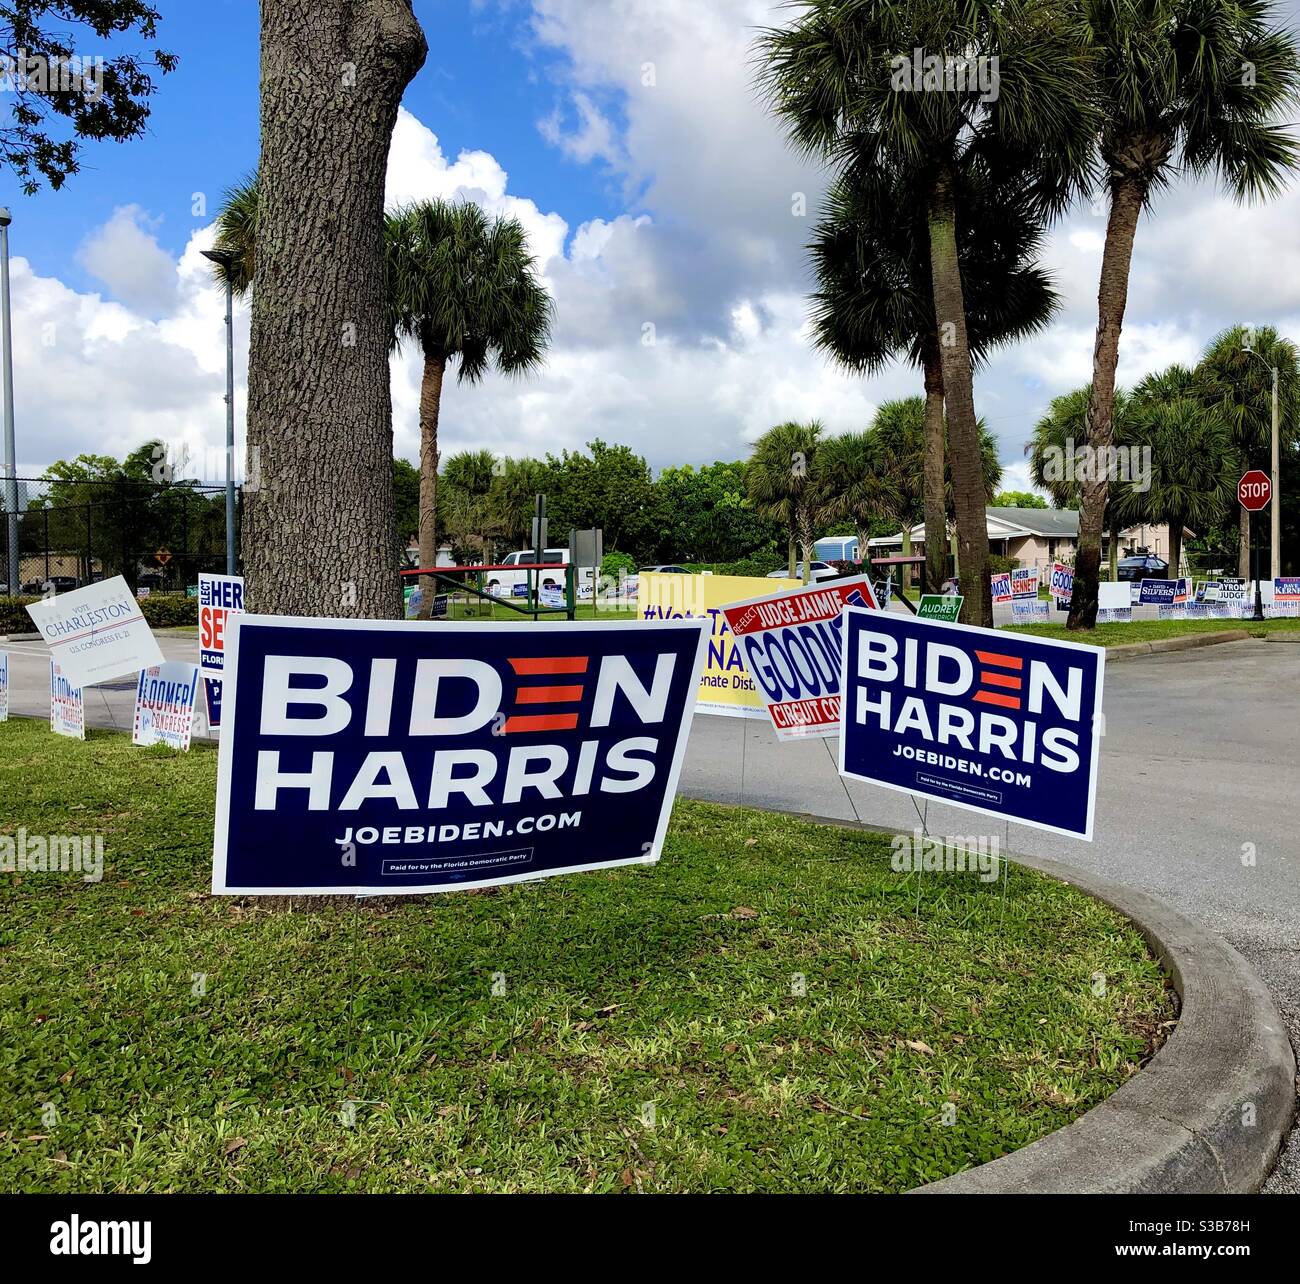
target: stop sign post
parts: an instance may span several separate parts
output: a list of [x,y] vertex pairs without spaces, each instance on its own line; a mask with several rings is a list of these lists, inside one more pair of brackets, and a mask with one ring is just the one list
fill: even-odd
[[[1238,499],[1244,509],[1252,513],[1261,511],[1267,507],[1272,497],[1272,484],[1268,475],[1261,470],[1254,469],[1246,472],[1238,482]],[[1255,601],[1254,620],[1264,619],[1261,589],[1258,568],[1258,550],[1253,537],[1251,541],[1252,573],[1255,583]]]
[[1272,484],[1267,474],[1261,470],[1255,469],[1246,472],[1241,478],[1238,485],[1238,498],[1242,507],[1251,512],[1261,511],[1268,506],[1272,496]]

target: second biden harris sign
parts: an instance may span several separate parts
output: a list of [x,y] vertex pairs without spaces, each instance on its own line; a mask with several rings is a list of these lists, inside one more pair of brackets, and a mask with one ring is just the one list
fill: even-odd
[[849,607],[844,616],[840,774],[963,808],[1091,841],[1092,836],[1101,724],[1104,649]]
[[334,893],[415,893],[516,882],[561,873],[656,861],[660,854],[687,740],[706,635],[704,621],[500,625],[300,619],[247,614],[228,618],[212,891],[235,894]]

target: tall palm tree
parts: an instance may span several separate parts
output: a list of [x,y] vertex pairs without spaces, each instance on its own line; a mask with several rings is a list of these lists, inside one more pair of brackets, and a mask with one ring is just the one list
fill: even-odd
[[[1278,370],[1279,416],[1283,452],[1296,441],[1300,430],[1300,387],[1296,345],[1280,336],[1272,326],[1253,329],[1234,325],[1213,338],[1197,367],[1195,376],[1203,399],[1218,406],[1228,415],[1237,451],[1237,463],[1241,473],[1254,466],[1267,467],[1271,456],[1271,427],[1272,367]],[[1244,579],[1250,578],[1251,513],[1237,504],[1239,528],[1238,575]]]
[[[1091,385],[1085,385],[1052,400],[1048,411],[1036,425],[1032,439],[1025,447],[1034,483],[1049,492],[1057,508],[1081,510],[1083,489],[1080,464],[1086,457],[1087,412],[1091,399]],[[1122,520],[1118,502],[1129,488],[1127,484],[1110,487],[1104,523],[1110,534],[1109,546],[1110,580],[1118,579],[1118,546]],[[1116,388],[1113,400],[1114,439],[1117,446],[1128,449],[1136,446],[1129,396],[1123,389]]]
[[[1300,158],[1295,141],[1276,116],[1296,98],[1300,80],[1295,40],[1277,24],[1272,0],[1080,0],[1097,60],[1093,83],[1102,123],[1097,143],[1110,205],[1101,270],[1087,441],[1102,453],[1113,444],[1112,401],[1134,240],[1139,219],[1152,197],[1179,177],[1212,174],[1239,200],[1275,196]],[[1089,628],[1095,623],[1100,540],[1105,514],[1108,478],[1104,474],[1084,488],[1069,628]]]
[[503,459],[493,478],[489,499],[494,521],[513,550],[524,544],[530,533],[536,494],[546,491],[547,465],[543,460],[526,458]]
[[746,467],[746,484],[748,495],[756,510],[765,516],[782,523],[788,533],[788,568],[791,579],[795,577],[795,549],[797,544],[802,561],[804,583],[810,582],[816,523],[823,513],[825,500],[824,484],[819,456],[823,430],[820,423],[813,421],[805,424],[786,422],[770,429],[756,440]]
[[[931,287],[953,464],[960,572],[969,618],[978,625],[992,624],[984,486],[968,327],[969,302],[962,278],[957,229],[963,217],[959,176],[967,155],[982,155],[996,174],[1022,174],[1034,207],[1045,217],[1063,209],[1084,175],[1092,139],[1094,114],[1086,93],[1090,53],[1065,0],[927,0],[923,3],[881,4],[850,0],[800,0],[801,14],[790,28],[765,31],[761,38],[762,78],[772,103],[799,149],[831,159],[851,175],[895,174],[924,193]],[[952,66],[955,74],[914,78],[914,52]],[[990,67],[998,70],[997,88],[982,82]]]
[[441,481],[447,501],[441,506],[447,511],[443,524],[449,532],[476,545],[482,560],[488,560],[489,539],[497,530],[489,498],[495,474],[498,468],[496,457],[488,450],[458,452],[448,458],[442,467]]
[[[421,440],[420,461],[419,556],[421,566],[433,567],[437,551],[438,424],[443,383],[448,363],[457,362],[460,382],[477,383],[491,366],[508,375],[525,373],[541,365],[550,338],[553,304],[537,275],[523,227],[516,219],[490,218],[477,205],[433,200],[391,211],[385,219],[385,280],[391,348],[415,341],[424,357],[419,414]],[[217,218],[216,247],[232,254],[230,269],[218,264],[215,275],[242,297],[252,285],[260,195],[259,179],[254,175],[228,190]],[[435,598],[432,577],[421,577],[422,618],[429,618]]]
[[1134,436],[1151,447],[1150,483],[1145,487],[1125,487],[1115,504],[1125,524],[1137,521],[1168,525],[1170,574],[1179,575],[1184,527],[1202,532],[1221,518],[1236,487],[1236,454],[1229,415],[1220,406],[1201,399],[1194,372],[1178,364],[1144,378],[1131,396]]
[[[840,177],[830,190],[809,248],[818,282],[813,311],[814,343],[847,368],[870,376],[899,355],[923,370],[926,397],[926,444],[924,464],[927,579],[935,587],[944,580],[948,552],[943,379],[930,276],[929,236],[924,192],[882,170],[871,176]],[[963,217],[957,228],[959,258],[968,311],[967,328],[972,362],[978,367],[993,347],[1047,327],[1060,303],[1049,275],[1034,261],[1044,234],[1021,176],[997,181],[981,158],[967,154],[957,176]]]
[[[457,362],[459,382],[477,383],[492,365],[505,375],[528,372],[541,365],[550,335],[553,304],[538,276],[522,225],[516,219],[490,218],[476,204],[433,200],[403,207],[389,216],[386,226],[389,298],[395,347],[403,341],[418,343],[423,359],[419,415],[421,439],[420,564],[433,567],[436,556],[436,519],[440,401],[447,364]],[[432,577],[423,577],[421,618],[430,618],[434,597]]]

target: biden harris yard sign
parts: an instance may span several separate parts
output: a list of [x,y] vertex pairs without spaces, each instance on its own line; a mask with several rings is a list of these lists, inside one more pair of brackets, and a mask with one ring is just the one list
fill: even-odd
[[248,614],[228,618],[212,886],[215,893],[417,893],[513,882],[659,859],[692,718],[707,629],[706,621],[476,624],[302,619]]
[[1101,719],[1104,649],[850,608],[845,612],[840,774],[903,792],[1087,840],[1092,838]]
[[817,586],[754,598],[724,607],[722,611],[746,668],[764,702],[779,740],[837,735],[840,721],[841,613],[846,605],[875,608],[877,604],[868,576],[831,581]]

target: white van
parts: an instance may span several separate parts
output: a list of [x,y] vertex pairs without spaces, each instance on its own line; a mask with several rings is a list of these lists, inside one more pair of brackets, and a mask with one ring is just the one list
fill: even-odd
[[[530,580],[542,591],[558,592],[563,596],[566,576],[564,570],[552,569],[530,574],[522,570],[501,570],[486,572],[484,578],[485,591],[501,596],[527,597]],[[510,553],[503,559],[502,566],[522,568],[537,564],[535,550],[527,549]],[[570,550],[565,547],[543,549],[542,565],[570,564]],[[578,567],[576,590],[580,594],[584,585],[589,587],[594,579],[593,567]]]

